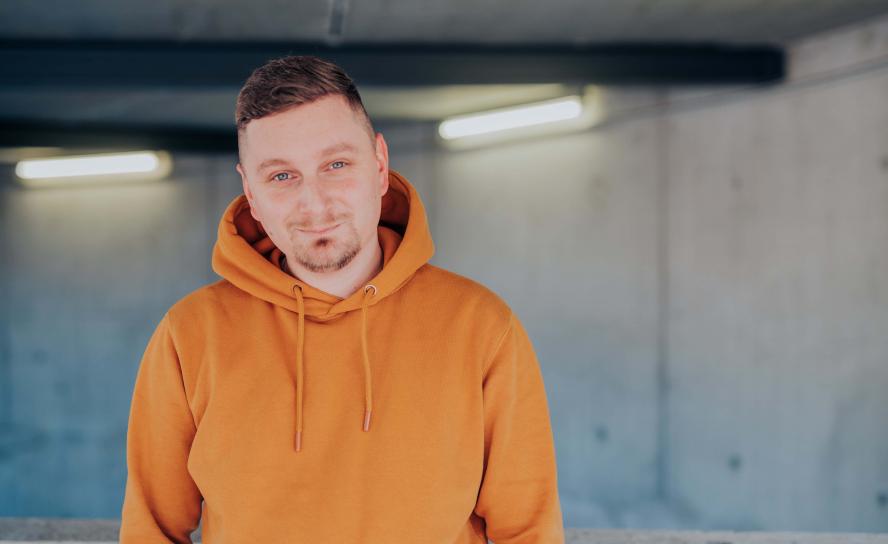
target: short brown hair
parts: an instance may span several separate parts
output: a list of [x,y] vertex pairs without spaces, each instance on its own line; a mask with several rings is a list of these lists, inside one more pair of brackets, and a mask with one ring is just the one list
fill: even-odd
[[244,129],[249,122],[302,104],[309,103],[327,95],[343,95],[351,107],[364,121],[372,141],[375,137],[375,131],[354,82],[340,66],[316,56],[300,55],[272,59],[253,71],[238,94],[235,113],[235,119],[239,142]]

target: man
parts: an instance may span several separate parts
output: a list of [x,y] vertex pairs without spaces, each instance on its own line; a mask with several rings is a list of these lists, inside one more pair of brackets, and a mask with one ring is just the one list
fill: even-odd
[[412,184],[389,167],[386,141],[372,127],[353,82],[338,66],[309,55],[272,60],[252,73],[238,96],[236,115],[243,194],[230,202],[220,222],[211,266],[223,278],[182,298],[163,315],[145,350],[134,387],[127,442],[128,473],[120,536],[121,543],[187,542],[202,519],[201,534],[206,544],[261,542],[377,544],[404,543],[562,543],[564,539],[552,433],[541,371],[526,331],[510,307],[487,287],[427,263],[434,250],[422,202]]

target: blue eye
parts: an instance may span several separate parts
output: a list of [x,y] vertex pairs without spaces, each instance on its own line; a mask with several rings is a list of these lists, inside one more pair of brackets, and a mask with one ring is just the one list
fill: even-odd
[[[344,161],[336,161],[333,163],[331,163],[331,165],[340,164],[346,165]],[[335,168],[333,169],[337,169],[339,168]]]
[[276,181],[284,181],[284,179],[277,178],[279,177],[277,176],[285,175],[289,175],[288,173],[284,172],[282,173],[281,173],[274,175],[272,179]]

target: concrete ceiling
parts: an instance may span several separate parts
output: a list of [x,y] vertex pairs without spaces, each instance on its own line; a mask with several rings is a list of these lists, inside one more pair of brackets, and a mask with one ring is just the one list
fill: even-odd
[[504,44],[564,43],[661,42],[781,43],[811,33],[857,21],[888,12],[887,0],[545,0],[339,0],[307,1],[277,0],[154,0],[148,1],[80,0],[74,4],[68,0],[3,0],[0,4],[0,39],[46,38],[59,39],[137,39],[245,41],[286,40],[396,43],[405,41]]
[[[238,43],[304,41],[338,45],[354,43],[408,43],[492,45],[663,43],[780,44],[812,33],[888,13],[888,0],[548,0],[338,0],[310,1],[260,0],[161,0],[143,1],[79,0],[1,0],[0,5],[0,40],[13,44],[20,40],[46,39],[77,42],[88,40],[156,40],[174,42],[212,41]],[[237,88],[195,89],[131,89],[67,88],[61,80],[57,86],[36,89],[0,87],[0,122],[19,121],[179,126],[230,129]],[[561,85],[455,85],[425,88],[360,88],[369,112],[378,120],[427,120],[470,111],[561,95],[564,91]]]

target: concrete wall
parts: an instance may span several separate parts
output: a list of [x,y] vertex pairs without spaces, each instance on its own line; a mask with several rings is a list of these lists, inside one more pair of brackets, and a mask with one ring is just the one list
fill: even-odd
[[685,527],[778,530],[888,530],[888,247],[888,18],[791,44],[791,81],[777,87],[713,89],[609,89],[605,94],[607,120],[597,129],[581,134],[442,155],[435,201],[440,262],[494,286],[525,319],[540,356],[552,404],[566,523],[571,526]]
[[129,403],[138,363],[152,329],[168,306],[185,293],[212,279],[208,263],[214,234],[211,226],[222,203],[221,162],[209,158],[177,156],[175,174],[168,181],[109,187],[21,190],[7,185],[0,194],[2,213],[3,266],[0,270],[3,291],[2,320],[3,351],[0,360],[2,407],[0,418],[0,507],[1,515],[110,516],[120,508],[125,470],[124,446]]
[[[430,126],[382,128],[390,144],[392,166],[416,184],[427,204],[437,249],[432,262],[477,279],[501,294],[522,318],[535,344],[549,392],[566,526],[821,531],[888,531],[888,237],[888,18],[792,44],[792,80],[776,87],[717,89],[608,89],[604,94],[605,122],[587,132],[454,152],[433,147]],[[125,475],[124,442],[128,404],[139,358],[155,321],[179,296],[215,278],[208,262],[219,214],[240,188],[231,157],[178,156],[171,181],[122,187],[24,192],[5,185],[0,191],[2,214],[0,296],[0,515],[114,517],[119,513]]]
[[750,94],[668,116],[663,143],[669,162],[662,182],[668,186],[668,328],[669,422],[669,493],[715,523],[735,527],[888,530],[888,266],[888,61],[857,75],[798,81],[787,88]]

